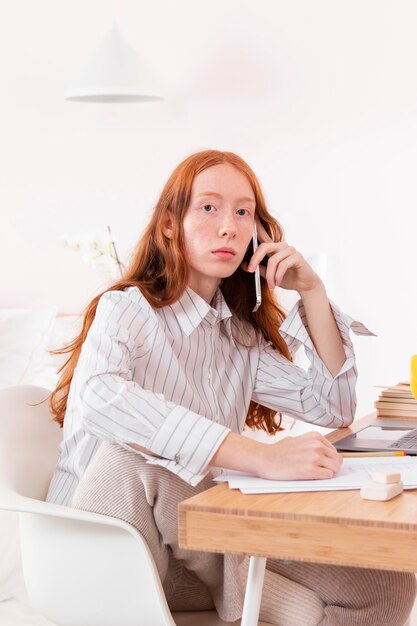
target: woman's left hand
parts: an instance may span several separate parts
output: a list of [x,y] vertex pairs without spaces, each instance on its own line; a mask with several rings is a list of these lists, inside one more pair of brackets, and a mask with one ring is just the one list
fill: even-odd
[[[256,251],[249,262],[249,266],[242,268],[248,271],[253,272],[259,264],[260,273],[266,280],[270,290],[277,286],[285,289],[298,291],[300,295],[307,292],[315,290],[318,287],[323,285],[321,280],[304,258],[294,247],[288,245],[285,241],[279,242],[274,242],[268,234],[260,222],[256,220],[259,245]],[[267,266],[260,265],[261,261],[267,256],[268,257]]]

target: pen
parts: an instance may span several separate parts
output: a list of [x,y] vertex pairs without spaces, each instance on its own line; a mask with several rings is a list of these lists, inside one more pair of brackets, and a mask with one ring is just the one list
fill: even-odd
[[358,458],[365,457],[396,457],[394,456],[400,457],[407,456],[406,452],[402,451],[388,451],[386,452],[340,452],[341,456],[345,458],[358,457]]

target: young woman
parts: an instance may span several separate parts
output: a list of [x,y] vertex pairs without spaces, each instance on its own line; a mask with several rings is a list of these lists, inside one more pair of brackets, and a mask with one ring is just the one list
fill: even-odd
[[[180,501],[213,485],[213,476],[222,468],[237,469],[273,479],[316,479],[333,477],[343,461],[332,445],[316,432],[285,438],[269,446],[241,435],[245,424],[274,434],[279,428],[275,415],[279,411],[311,423],[336,427],[350,425],[355,413],[355,385],[357,373],[349,328],[360,334],[370,333],[328,301],[324,285],[299,252],[284,241],[281,227],[269,213],[257,178],[248,165],[234,153],[209,150],[192,155],[179,164],[167,181],[126,275],[93,300],[86,310],[82,332],[66,350],[70,355],[51,399],[52,411],[65,430],[59,459],[47,500],[121,518],[136,527],[145,538],[153,554],[170,607],[177,610],[216,608],[223,620],[232,621],[241,617],[245,561],[236,557],[180,550],[177,539],[177,506]],[[269,560],[260,618],[277,625],[400,626],[407,618],[415,598],[415,578],[411,574]],[[301,298],[286,318],[273,293],[275,286],[298,291]],[[311,364],[308,373],[293,363],[293,354],[303,344]],[[262,303],[256,312],[254,271],[258,265],[261,271]],[[260,244],[256,252],[244,261],[255,223]]]

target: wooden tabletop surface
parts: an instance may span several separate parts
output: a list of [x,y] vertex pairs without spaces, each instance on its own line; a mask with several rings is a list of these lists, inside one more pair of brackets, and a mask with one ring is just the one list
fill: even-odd
[[[237,490],[232,490],[224,483],[182,502],[179,507],[179,531],[180,545],[185,548],[217,552],[234,552],[288,559],[413,571],[417,571],[417,491],[408,491],[388,502],[365,501],[360,498],[359,490],[345,491],[274,494],[254,494],[246,495]],[[348,429],[341,429],[328,435],[329,441],[334,441],[351,432],[356,431],[375,418],[375,413],[357,421]]]

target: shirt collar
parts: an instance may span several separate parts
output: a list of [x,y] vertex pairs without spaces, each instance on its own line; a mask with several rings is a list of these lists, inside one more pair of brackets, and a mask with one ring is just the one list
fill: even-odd
[[[213,325],[222,320],[230,320],[232,314],[228,306],[220,289],[217,289],[212,302],[212,306],[208,303],[188,286],[179,300],[170,305],[184,333],[188,336],[196,329],[203,319],[206,319],[209,323]],[[229,330],[230,324],[226,324]]]

